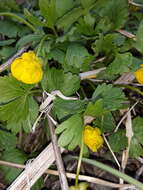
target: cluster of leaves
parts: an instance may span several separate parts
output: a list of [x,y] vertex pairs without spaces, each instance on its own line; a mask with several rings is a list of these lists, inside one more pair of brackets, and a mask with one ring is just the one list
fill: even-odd
[[[120,109],[128,108],[130,105],[125,103],[129,98],[124,94],[123,89],[114,85],[114,80],[124,73],[136,71],[142,62],[141,56],[143,52],[143,32],[142,11],[132,11],[132,7],[129,6],[127,0],[64,0],[38,0],[38,6],[30,7],[30,11],[25,5],[19,7],[14,0],[10,0],[7,8],[7,1],[3,4],[0,3],[0,16],[4,16],[4,20],[0,20],[0,48],[0,61],[3,62],[6,60],[19,49],[29,43],[30,48],[35,50],[39,56],[43,58],[43,62],[44,76],[39,86],[29,85],[23,84],[12,77],[9,73],[5,76],[0,76],[0,119],[1,123],[0,134],[0,146],[2,150],[2,159],[19,163],[24,163],[28,158],[22,151],[17,149],[18,140],[16,135],[23,131],[23,133],[30,133],[32,127],[38,116],[39,110],[37,94],[37,89],[39,97],[39,92],[46,91],[50,93],[55,90],[59,90],[66,96],[73,96],[78,95],[80,99],[74,100],[65,100],[58,98],[54,99],[52,113],[59,123],[55,132],[59,135],[59,144],[69,150],[73,150],[78,146],[80,146],[85,117],[94,117],[92,125],[101,129],[102,133],[110,132],[109,142],[114,152],[119,153],[128,146],[124,128],[113,134],[117,121],[116,117]],[[133,125],[134,135],[131,143],[130,156],[135,157],[143,155],[142,142],[143,135],[142,124],[143,118],[138,117],[133,120]],[[81,81],[79,73],[100,68],[105,67],[107,69],[96,77],[104,81],[109,80],[112,84],[105,83],[98,85],[89,80]],[[10,182],[20,173],[15,169],[10,169],[2,167],[3,171],[7,174],[6,180]],[[123,35],[118,31],[123,28],[135,34],[135,38],[129,38]],[[135,25],[129,24],[132,17]],[[104,57],[103,62],[98,62],[98,59]],[[17,13],[4,12],[9,10]]]

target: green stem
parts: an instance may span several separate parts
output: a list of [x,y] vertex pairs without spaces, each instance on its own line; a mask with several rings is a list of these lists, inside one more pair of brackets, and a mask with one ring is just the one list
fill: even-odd
[[143,183],[142,183],[127,175],[119,171],[104,164],[100,162],[94,160],[83,158],[82,160],[87,163],[91,164],[108,172],[120,178],[121,178],[127,182],[134,185],[135,186],[141,190],[143,190]]
[[132,86],[126,85],[122,84],[124,85],[120,84],[115,84],[115,86],[127,88],[140,94],[141,95],[143,95],[143,91],[142,91],[137,88]]
[[54,33],[57,38],[58,36],[58,34],[55,28],[54,27],[52,28]]
[[79,156],[77,169],[76,174],[75,187],[79,186],[78,185],[79,174],[80,172],[81,164],[83,153],[84,146],[83,137],[83,131],[82,134],[82,138],[81,142],[80,155]]
[[32,26],[34,25],[32,25],[24,19],[21,17],[13,13],[6,12],[2,12],[1,11],[0,16],[8,16],[13,17],[21,22],[29,27],[32,31],[36,32],[37,31],[35,27]]
[[80,87],[81,95],[82,96],[84,97],[82,98],[87,98],[86,95],[86,94],[82,86]]

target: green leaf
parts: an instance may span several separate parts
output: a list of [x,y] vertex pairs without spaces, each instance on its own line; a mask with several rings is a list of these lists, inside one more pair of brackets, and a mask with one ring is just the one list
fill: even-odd
[[26,121],[25,119],[22,123],[23,128],[25,132],[30,132],[32,128],[34,123],[36,120],[38,116],[39,111],[39,107],[37,103],[33,98],[34,97],[30,96],[28,97],[29,109],[29,113],[26,119]]
[[107,85],[105,84],[101,84],[103,85],[98,85],[98,86],[93,94],[92,98],[93,98],[94,101],[96,101],[101,98],[103,99],[103,107],[108,110],[113,111],[119,109],[121,109],[123,105],[124,99],[125,101],[125,96],[120,88],[113,87],[111,84]]
[[17,42],[16,47],[19,48],[23,47],[24,46],[29,43],[35,43],[36,41],[36,43],[40,42],[40,41],[43,37],[43,35],[41,34],[29,34],[25,36],[24,36]]
[[18,81],[14,78],[11,76],[3,76],[5,77],[0,77],[0,92],[1,90],[0,97],[0,103],[5,102],[7,102],[14,99],[24,95],[29,92],[29,90],[34,86],[30,85],[27,85]]
[[45,72],[45,75],[44,75],[42,83],[43,89],[46,89],[51,92],[51,91],[56,90],[60,90],[64,95],[69,96],[73,94],[79,89],[80,85],[80,80],[79,76],[75,75],[70,74],[72,73],[67,73],[65,74],[62,70],[54,69],[56,68],[49,69],[48,66]]
[[143,20],[141,21],[136,34],[136,40],[134,44],[134,47],[139,51],[142,53],[143,53],[143,34],[142,36],[143,32]]
[[43,188],[44,184],[44,180],[41,176],[40,180],[39,178],[36,183],[32,186],[31,190],[39,190]]
[[111,75],[120,74],[127,72],[130,72],[130,68],[132,64],[132,59],[133,61],[132,56],[132,54],[128,52],[129,53],[124,53],[120,54],[118,53],[115,58],[113,62],[109,65],[107,69],[107,73]]
[[95,127],[96,127],[100,128],[103,133],[107,132],[111,132],[116,127],[114,118],[111,112],[106,112],[108,113],[104,113],[104,115],[96,117],[96,120],[93,122]]
[[25,8],[24,10],[24,14],[28,21],[35,25],[40,26],[45,26],[45,22],[44,24],[40,19],[33,15],[32,14],[32,13],[28,11],[29,10]]
[[[125,37],[120,34],[115,33],[111,34],[108,34],[104,36],[102,35],[99,36],[99,39],[95,40],[95,41],[92,45],[92,47],[97,57],[100,53],[102,56],[102,54],[106,56],[111,56],[113,53],[113,55],[119,51],[119,47],[124,44],[125,38]],[[100,28],[96,28],[97,31]],[[101,25],[100,26],[101,28]]]
[[63,64],[65,59],[65,53],[61,50],[56,48],[52,50],[51,50],[48,55],[48,59],[54,59],[54,60],[59,62],[59,63]]
[[63,1],[56,0],[56,8],[57,16],[60,17],[64,15],[66,13],[73,8],[74,5],[74,1],[72,0],[61,0]]
[[88,104],[86,109],[84,115],[88,116],[92,116],[95,117],[100,116],[107,112],[107,110],[104,110],[103,105],[103,99],[100,99],[95,102],[96,103],[89,102],[89,104]]
[[16,1],[17,0],[6,0],[2,1],[2,0],[0,2],[0,11],[19,11],[19,7]]
[[87,36],[88,36],[92,35],[91,36],[95,35],[94,25],[95,23],[95,19],[89,12],[88,14],[78,20],[78,24],[76,24],[77,30],[78,33],[83,34]]
[[25,120],[28,114],[28,103],[27,98],[26,96],[22,96],[18,98],[17,98],[9,103],[5,104],[1,106],[0,107],[0,120],[4,121],[8,121],[8,123],[18,123],[20,121]]
[[[102,33],[100,32],[105,33],[106,33],[110,31],[112,27],[112,23],[111,23],[109,18],[107,17],[103,17],[99,19],[96,24],[95,28],[95,32],[98,33]],[[106,34],[109,35],[113,35],[111,34]]]
[[39,49],[40,45],[38,47],[38,43],[37,46],[37,51],[39,51],[38,53],[40,57],[41,57],[45,58],[46,56],[47,60],[50,54],[53,42],[52,38],[51,40],[50,38],[44,41],[42,40],[46,37],[43,37],[41,40],[41,41],[43,44],[42,43],[42,48],[40,48],[40,51]]
[[18,81],[14,78],[10,76],[6,76],[4,77],[0,77],[0,91],[1,89],[0,98],[0,120],[3,121],[7,121],[8,125],[8,127],[7,128],[12,130],[14,133],[19,132],[22,126],[22,122],[24,122],[23,125],[23,127],[25,123],[25,125],[24,129],[29,129],[30,124],[32,125],[38,114],[38,106],[36,102],[34,100],[29,94],[31,89],[34,86],[32,85],[28,85]]
[[6,40],[0,41],[0,46],[2,46],[11,45],[14,41],[15,43],[15,39],[8,39],[10,40]]
[[15,53],[15,47],[13,47],[5,46],[1,48],[0,53],[0,59],[6,60],[7,59]]
[[8,149],[15,148],[17,143],[17,137],[13,134],[12,134],[9,132],[2,130],[0,130],[0,147],[3,149]]
[[136,137],[133,137],[131,141],[130,150],[130,157],[137,158],[140,156],[143,156],[143,149],[141,145],[137,139]]
[[83,8],[87,9],[96,1],[94,0],[81,0],[81,5],[82,3]]
[[74,115],[67,120],[62,123],[57,127],[56,132],[58,134],[62,133],[59,138],[58,142],[60,146],[65,147],[65,146],[68,147],[69,150],[72,150],[77,147],[75,146],[80,146],[81,142],[83,126],[83,120],[80,114],[75,114],[77,115]]
[[13,123],[15,122],[11,123],[11,122],[6,125],[6,127],[9,131],[10,129],[13,134],[16,134],[21,131],[22,127],[22,121],[18,122],[20,123]]
[[125,149],[127,147],[128,143],[127,137],[125,135],[125,131],[123,130],[119,130],[115,133],[114,133],[110,136],[109,137],[109,143],[114,153],[115,152],[120,152],[120,151]]
[[142,145],[143,143],[143,118],[142,118],[138,116],[139,117],[136,117],[133,121],[133,127],[134,135]]
[[63,83],[64,79],[64,74],[62,70],[58,70],[55,68],[51,68],[51,69],[48,67],[47,67],[44,73],[44,76],[42,82],[42,86],[44,90],[47,90],[48,88],[48,91],[58,90],[62,88]]
[[141,67],[142,61],[140,58],[134,57],[133,58],[133,63],[131,68],[131,72],[135,72],[136,71]]
[[[11,107],[10,112],[4,110],[5,112],[3,113],[5,118],[7,113],[7,116],[8,114],[10,118],[7,118],[8,123],[7,125],[7,129],[11,130],[12,132],[16,134],[23,128],[26,133],[30,132],[33,125],[35,121],[38,116],[38,113],[39,109],[38,105],[34,99],[30,96],[26,97],[22,97],[27,99],[25,99],[25,104],[23,104],[23,107],[22,104],[16,107]],[[14,109],[16,113],[14,116],[13,109]],[[19,110],[21,106],[22,106],[21,110],[19,112]],[[1,111],[0,113],[1,115]]]
[[[12,162],[19,164],[25,164],[23,163],[27,160],[27,156],[22,152],[17,149],[11,149],[4,151],[4,152],[1,158],[1,159],[5,161]],[[9,183],[10,183],[21,173],[22,169],[13,168],[8,166],[0,166],[1,170],[3,173],[5,177],[5,180]]]
[[80,77],[76,75],[74,75],[71,73],[66,73],[68,74],[64,74],[64,79],[63,86],[61,88],[61,92],[67,96],[69,96],[75,93],[80,87]]
[[76,73],[80,71],[81,69],[82,71],[82,66],[85,64],[83,64],[86,59],[89,55],[89,54],[86,48],[80,44],[74,43],[72,44],[70,44],[67,48],[66,56],[65,58],[65,62],[63,66],[66,72],[67,71],[76,72]]
[[58,119],[62,119],[67,116],[74,114],[80,113],[84,111],[85,107],[87,101],[85,100],[64,100],[60,98],[56,98],[54,101],[53,110],[54,108],[54,113],[57,115]]
[[20,25],[15,22],[11,21],[6,21],[8,20],[1,21],[0,19],[0,27],[1,25],[0,30],[0,34],[1,34],[10,38],[14,38],[18,36],[16,35],[21,36],[22,33],[23,35],[23,31],[26,29],[28,28],[24,26],[22,26]]
[[130,149],[130,153],[131,157],[137,158],[138,157],[143,155],[143,147],[142,149],[143,141],[143,118],[142,118],[138,116],[138,118],[137,116],[134,120],[133,118],[133,128],[132,126],[134,134],[134,135],[132,139]]
[[55,23],[57,18],[56,5],[56,0],[39,0],[39,5],[41,13],[46,20],[47,26],[51,28],[54,28]]
[[126,0],[115,0],[117,1],[111,0],[110,1],[104,0],[98,0],[95,6],[95,11],[98,12],[99,16],[104,17],[108,17],[112,25],[112,29],[116,30],[121,28],[123,27],[125,23],[128,18],[128,1]]
[[66,14],[64,16],[57,20],[56,25],[58,28],[66,28],[70,27],[73,23],[77,21],[79,18],[80,17],[83,15],[84,11],[82,8],[74,8]]

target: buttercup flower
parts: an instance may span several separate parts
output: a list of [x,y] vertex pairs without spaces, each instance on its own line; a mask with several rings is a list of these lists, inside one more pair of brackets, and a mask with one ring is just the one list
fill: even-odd
[[37,83],[42,79],[43,73],[42,68],[41,59],[37,57],[35,53],[32,51],[28,51],[30,52],[23,53],[22,56],[19,57],[14,60],[11,65],[11,71],[13,76],[18,80],[23,82],[24,83],[29,84],[33,84]]
[[142,68],[139,69],[134,73],[137,80],[140,84],[143,84],[143,65],[142,63],[141,66]]
[[99,128],[94,128],[88,125],[86,126],[85,127],[83,136],[84,144],[85,144],[94,152],[95,152],[102,146],[104,141],[101,135],[101,132]]

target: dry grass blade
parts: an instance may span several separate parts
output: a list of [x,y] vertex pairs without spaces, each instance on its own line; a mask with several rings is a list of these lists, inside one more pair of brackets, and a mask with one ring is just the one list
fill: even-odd
[[[86,181],[91,183],[98,184],[111,187],[116,188],[128,188],[132,187],[132,185],[126,184],[118,184],[110,182],[97,178],[89,176],[81,175],[79,175],[79,180]],[[4,165],[5,166],[19,168],[24,169],[25,167],[25,165],[18,164],[5,161],[0,160],[0,165]],[[44,172],[47,174],[55,175],[57,176],[59,175],[58,171],[49,169]],[[66,176],[69,178],[74,179],[76,178],[76,174],[72,173],[66,172]]]
[[136,77],[132,74],[134,73],[124,73],[123,75],[114,82],[114,84],[130,84],[135,78]]
[[136,40],[136,36],[133,34],[125,30],[120,30],[122,29],[118,30],[119,33],[129,38]]
[[[34,184],[44,173],[51,165],[55,160],[54,152],[53,150],[53,146],[51,142],[40,154],[37,158],[35,158],[33,162],[32,162],[28,171],[28,177],[30,184],[30,186],[33,186]],[[10,186],[8,189],[9,190],[27,190],[27,173],[26,168],[16,179]],[[61,149],[61,152],[65,151],[63,150],[65,149]]]
[[139,101],[135,102],[135,103],[126,113],[121,119],[117,125],[114,131],[115,132],[117,132],[118,129],[122,123],[126,118],[128,114],[129,111],[130,113],[132,109],[133,110],[135,106],[140,102]]
[[[126,149],[126,150],[123,151],[122,158],[122,162],[121,167],[122,165],[122,169],[123,173],[126,167],[129,156],[129,152],[130,148],[131,140],[133,136],[132,123],[131,117],[131,113],[129,110],[127,113],[127,117],[125,125],[126,127],[126,136],[128,139],[128,145]],[[123,183],[123,180],[120,182]],[[120,190],[122,190],[121,188]]]
[[107,68],[105,67],[98,69],[95,70],[82,73],[79,74],[79,75],[81,79],[81,80],[88,79],[96,78],[96,75],[105,70]]

